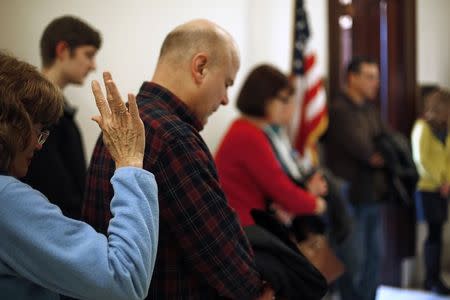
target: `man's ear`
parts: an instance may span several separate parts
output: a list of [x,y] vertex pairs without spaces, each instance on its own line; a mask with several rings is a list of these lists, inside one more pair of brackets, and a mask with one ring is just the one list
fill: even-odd
[[201,52],[201,53],[196,54],[193,58],[191,62],[191,73],[193,77],[196,84],[201,84],[203,81],[205,77],[207,72],[208,56],[206,53]]
[[69,56],[70,54],[70,49],[68,43],[64,41],[59,41],[56,45],[55,53],[55,57],[58,59],[62,59]]

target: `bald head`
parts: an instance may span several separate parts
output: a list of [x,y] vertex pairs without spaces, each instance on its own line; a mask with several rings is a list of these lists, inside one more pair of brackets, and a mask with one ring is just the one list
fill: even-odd
[[233,85],[240,64],[237,47],[231,35],[218,25],[206,20],[194,20],[177,27],[168,34],[162,46],[157,66],[152,81],[166,88],[183,101],[204,125],[207,121],[208,117],[218,109],[220,105],[225,105],[229,102],[227,91],[229,87]]
[[210,64],[214,65],[222,62],[223,59],[230,57],[235,63],[239,64],[239,59],[236,45],[231,35],[218,25],[210,21],[203,19],[196,19],[188,22],[177,27],[168,34],[161,48],[159,60],[160,63],[176,64],[178,65],[183,62],[190,61],[197,53],[204,52],[209,53],[210,57]]

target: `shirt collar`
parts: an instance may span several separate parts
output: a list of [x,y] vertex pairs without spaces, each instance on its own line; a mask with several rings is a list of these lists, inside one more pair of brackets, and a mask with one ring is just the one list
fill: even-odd
[[344,101],[351,105],[351,107],[355,108],[356,109],[365,109],[368,105],[369,107],[369,102],[366,100],[365,100],[360,104],[356,104],[358,103],[353,102],[349,95],[347,93],[343,92],[342,94],[341,92],[341,96]]
[[167,109],[173,112],[185,122],[191,125],[199,131],[203,130],[203,125],[200,121],[183,101],[166,88],[160,85],[153,82],[143,82],[140,89],[139,94],[146,98],[155,96],[162,100],[162,104]]

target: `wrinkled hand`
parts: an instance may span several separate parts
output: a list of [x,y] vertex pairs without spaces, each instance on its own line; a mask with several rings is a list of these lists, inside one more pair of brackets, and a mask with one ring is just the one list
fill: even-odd
[[95,79],[92,83],[92,89],[100,115],[91,118],[98,124],[102,131],[103,135],[103,141],[116,164],[116,168],[127,166],[142,167],[145,147],[145,137],[144,126],[139,114],[134,94],[128,94],[129,109],[127,109],[109,72],[103,72],[103,78],[107,96],[105,99],[99,83]]

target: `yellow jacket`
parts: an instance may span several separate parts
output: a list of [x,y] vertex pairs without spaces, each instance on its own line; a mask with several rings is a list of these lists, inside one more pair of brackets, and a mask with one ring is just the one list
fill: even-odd
[[443,184],[450,181],[450,135],[447,134],[445,145],[436,137],[428,123],[424,120],[419,119],[415,123],[413,128],[411,137],[413,157],[415,163],[420,177],[417,185],[417,189],[423,191],[438,191]]

